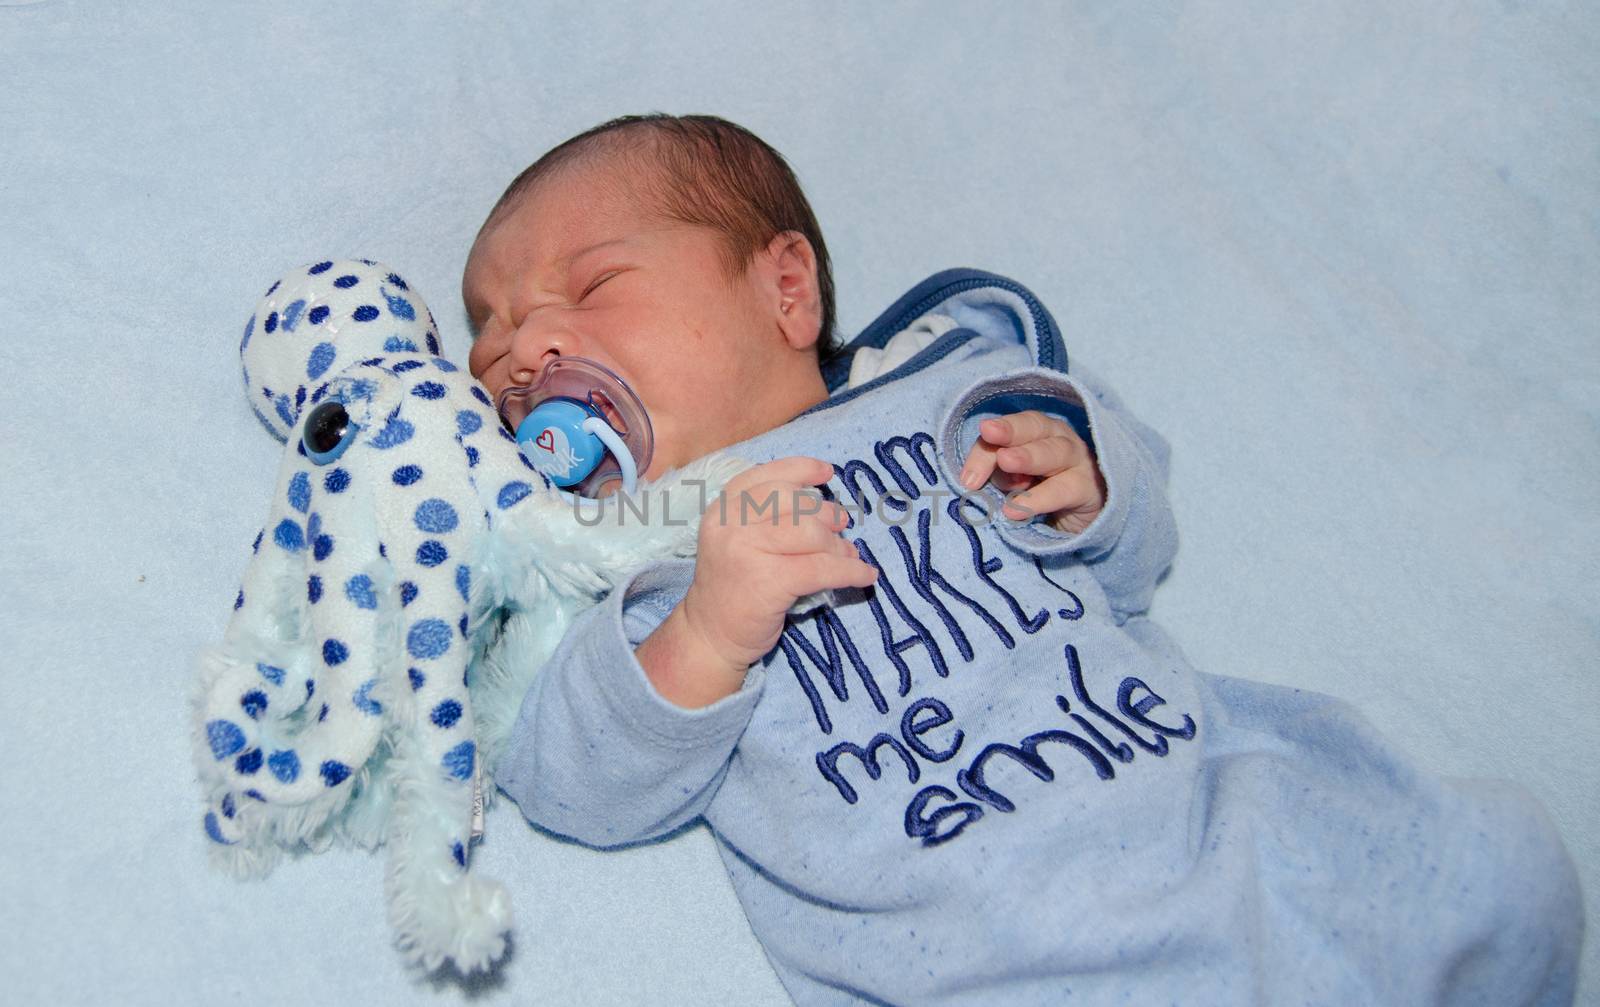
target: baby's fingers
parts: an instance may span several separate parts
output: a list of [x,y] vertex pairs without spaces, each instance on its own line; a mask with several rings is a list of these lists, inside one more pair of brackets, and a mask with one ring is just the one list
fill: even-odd
[[996,468],[996,457],[999,447],[980,437],[973,445],[966,458],[959,478],[963,487],[968,490],[976,490],[989,480]]
[[828,514],[810,517],[785,516],[775,523],[752,526],[752,533],[758,535],[756,547],[765,552],[780,555],[794,555],[811,553],[856,556],[855,549],[837,533],[840,528],[826,519],[838,510],[830,507]]
[[1064,421],[1036,410],[1027,410],[1005,416],[983,420],[979,426],[981,438],[999,447],[1020,445],[1028,442],[1072,432],[1070,427]]
[[1008,498],[1003,508],[1004,515],[1014,520],[1023,520],[1041,514],[1053,514],[1060,512],[1098,511],[1103,503],[1093,471],[1082,467],[1062,472],[1040,482],[1021,494]]
[[1040,439],[999,449],[996,456],[997,465],[1001,470],[1012,473],[1050,477],[1087,462],[1087,450],[1082,441],[1075,436],[1050,436]]
[[878,573],[877,568],[861,560],[852,547],[850,556],[817,554],[789,557],[785,565],[783,589],[797,598],[820,591],[847,587],[866,588],[876,583]]

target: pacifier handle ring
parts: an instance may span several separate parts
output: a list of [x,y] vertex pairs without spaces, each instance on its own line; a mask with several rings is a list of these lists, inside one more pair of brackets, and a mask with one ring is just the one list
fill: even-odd
[[591,415],[582,422],[581,429],[599,438],[616,460],[619,467],[623,485],[623,492],[630,495],[634,492],[637,480],[637,467],[630,451],[620,436],[604,419]]

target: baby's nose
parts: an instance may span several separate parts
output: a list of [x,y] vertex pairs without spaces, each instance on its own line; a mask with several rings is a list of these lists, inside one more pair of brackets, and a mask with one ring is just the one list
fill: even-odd
[[518,384],[526,384],[532,381],[552,359],[564,355],[571,355],[576,352],[578,340],[571,331],[557,324],[539,323],[531,319],[522,325],[513,336],[510,353],[511,363],[511,379]]

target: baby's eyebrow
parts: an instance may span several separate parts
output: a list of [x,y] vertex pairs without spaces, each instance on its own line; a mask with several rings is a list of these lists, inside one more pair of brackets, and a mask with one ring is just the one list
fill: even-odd
[[598,250],[613,246],[626,244],[627,240],[623,238],[615,238],[602,241],[589,245],[559,259],[558,263],[563,270],[568,269],[579,259]]

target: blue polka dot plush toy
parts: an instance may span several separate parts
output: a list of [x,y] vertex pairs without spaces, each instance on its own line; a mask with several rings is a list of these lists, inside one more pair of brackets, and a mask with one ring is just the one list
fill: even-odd
[[[219,862],[241,877],[266,874],[284,853],[320,850],[336,842],[389,849],[386,889],[397,944],[411,962],[430,970],[449,960],[465,973],[487,967],[503,954],[512,920],[502,886],[470,872],[470,849],[479,827],[478,797],[492,804],[495,765],[528,686],[574,616],[646,560],[693,553],[694,506],[740,467],[730,459],[709,459],[659,480],[651,494],[636,494],[626,521],[604,516],[616,501],[582,501],[550,487],[523,458],[480,385],[444,358],[432,316],[415,290],[387,266],[359,260],[320,262],[297,269],[271,286],[245,328],[240,346],[246,394],[258,417],[286,446],[269,509],[221,644],[203,654],[194,703],[195,762],[208,806],[202,825]],[[638,519],[641,500],[660,515]]]

